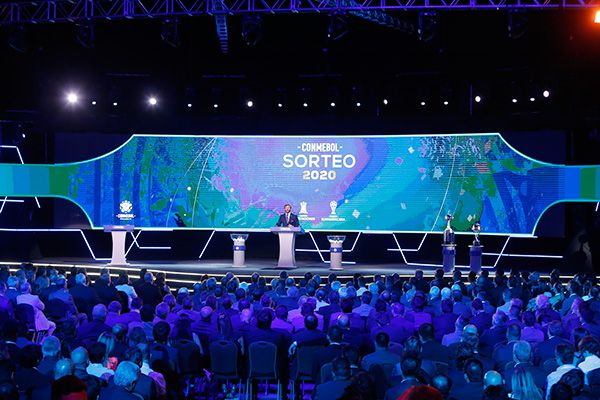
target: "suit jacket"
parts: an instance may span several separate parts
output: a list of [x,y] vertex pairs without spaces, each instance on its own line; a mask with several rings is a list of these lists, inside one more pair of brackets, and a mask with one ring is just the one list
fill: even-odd
[[478,332],[483,332],[487,329],[489,329],[492,325],[492,314],[486,313],[488,312],[481,312],[478,314],[473,316],[469,319],[469,323],[476,326],[478,330]]
[[[144,400],[151,400],[157,398],[156,389],[156,384],[153,379],[146,375],[140,373],[138,380],[134,388],[133,393],[139,395]],[[114,381],[114,376],[109,377],[108,387],[115,386]]]
[[435,341],[430,341],[423,344],[421,354],[423,359],[442,362],[449,363],[449,352],[448,348]]
[[298,346],[322,346],[324,347],[328,345],[328,340],[326,334],[318,330],[313,330],[303,329],[298,331],[294,334],[292,339],[296,342]]
[[142,298],[144,305],[150,305],[154,307],[162,301],[162,297],[159,289],[156,285],[146,282],[145,282],[140,285],[136,287],[136,292],[140,298]]
[[114,286],[112,286],[98,280],[94,283],[93,288],[97,294],[103,304],[108,305],[111,301],[115,300],[117,295],[117,291]]
[[78,315],[78,310],[76,306],[73,298],[71,294],[66,290],[59,289],[61,290],[56,290],[50,293],[47,300],[52,300],[56,299],[60,300],[65,304],[67,308],[67,312],[71,315]]
[[285,214],[281,214],[276,225],[276,226],[281,227],[288,227],[286,226],[291,225],[294,227],[298,227],[300,226],[299,221],[297,215],[290,213],[289,222],[286,221],[286,214],[284,213]]
[[434,335],[436,341],[440,342],[445,334],[452,333],[455,329],[455,323],[458,315],[451,313],[447,313],[449,314],[444,314],[434,317],[433,321]]
[[113,385],[103,388],[100,393],[99,400],[142,400],[143,398],[138,394],[129,392],[120,386]]
[[86,344],[90,342],[96,341],[100,335],[104,332],[111,332],[111,327],[102,322],[95,320],[93,320],[78,327],[77,332],[77,338]]
[[330,344],[321,351],[317,352],[314,357],[313,364],[313,378],[317,383],[320,382],[320,370],[323,365],[332,361],[343,354],[343,345],[335,343],[334,344]]
[[414,332],[414,328],[412,323],[408,321],[401,317],[396,317],[391,320],[389,324],[384,326],[371,329],[371,339],[374,340],[377,334],[381,332],[387,333],[390,338],[390,341],[402,344],[409,337],[413,336]]
[[95,305],[101,302],[96,292],[93,288],[81,284],[77,284],[68,290],[72,296],[76,306],[79,311],[86,314],[91,321],[92,315],[92,310]]
[[36,329],[41,330],[48,330],[50,325],[48,320],[43,312],[45,305],[41,301],[38,296],[30,294],[20,294],[16,300],[17,304],[28,304],[32,306],[34,310],[34,314]]
[[331,315],[333,314],[341,311],[339,304],[329,304],[331,305],[324,306],[320,308],[315,312],[318,314],[323,315],[324,319],[324,331],[327,331],[330,324]]
[[350,380],[337,380],[335,381],[331,381],[317,385],[314,391],[313,396],[313,400],[329,400],[336,399],[340,397],[344,391],[346,387],[350,385]]
[[130,323],[136,322],[138,323],[142,323],[142,320],[139,312],[131,311],[126,313],[120,314],[118,318],[116,319],[115,323],[119,323],[124,325],[124,326],[128,327]]
[[496,344],[506,340],[506,326],[498,326],[496,327],[492,327],[484,331],[479,340],[479,344],[480,352],[486,356],[491,357]]
[[457,387],[453,387],[450,393],[452,397],[462,400],[481,400],[483,396],[483,382],[471,382]]
[[492,354],[492,357],[495,363],[495,368],[497,372],[503,373],[505,366],[513,360],[513,347],[516,342],[512,341],[510,342],[504,341],[496,345]]
[[22,399],[41,400],[51,400],[51,387],[53,378],[42,373],[34,368],[26,368],[16,371],[14,381],[19,391],[25,393],[25,397],[21,397]]
[[399,384],[392,387],[386,391],[385,396],[385,400],[397,400],[400,395],[413,386],[422,386],[422,383],[416,379],[410,378],[411,379],[406,379],[399,383]]

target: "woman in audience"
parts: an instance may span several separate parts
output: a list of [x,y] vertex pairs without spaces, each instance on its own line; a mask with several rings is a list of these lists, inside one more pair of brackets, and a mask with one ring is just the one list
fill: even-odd
[[539,387],[536,386],[531,373],[526,369],[521,367],[517,367],[512,377],[512,390],[510,397],[517,400],[543,400],[542,392]]

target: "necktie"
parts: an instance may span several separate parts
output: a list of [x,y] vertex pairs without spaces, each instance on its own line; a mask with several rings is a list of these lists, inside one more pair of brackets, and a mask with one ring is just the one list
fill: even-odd
[[289,213],[286,213],[286,224],[289,224]]

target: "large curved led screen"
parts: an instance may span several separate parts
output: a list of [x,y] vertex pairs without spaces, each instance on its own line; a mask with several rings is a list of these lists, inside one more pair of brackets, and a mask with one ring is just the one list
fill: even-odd
[[532,234],[543,212],[555,203],[563,201],[600,201],[600,174],[597,166],[567,166],[540,162],[517,152],[498,133],[481,134],[390,136],[317,136],[180,136],[134,135],[124,145],[105,155],[91,160],[68,164],[42,165],[0,164],[0,196],[50,196],[68,198],[84,210],[93,228],[121,222],[121,218],[138,227],[243,230],[266,229],[274,225],[284,203],[291,203],[304,229],[330,231],[402,231],[425,232],[444,230],[446,213],[454,215],[452,223],[457,231],[468,231],[478,220],[486,233]]

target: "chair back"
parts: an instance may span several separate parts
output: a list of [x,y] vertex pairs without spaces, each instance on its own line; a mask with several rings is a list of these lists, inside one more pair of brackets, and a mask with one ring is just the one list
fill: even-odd
[[48,318],[56,321],[61,320],[66,317],[67,311],[67,306],[62,300],[58,299],[52,299],[47,301],[46,307],[44,311]]
[[320,382],[323,383],[334,380],[333,379],[332,370],[332,363],[330,362],[322,365],[320,371]]
[[278,377],[277,364],[277,348],[275,344],[264,341],[259,341],[250,344],[248,348],[249,370],[249,378],[270,378],[277,379]]
[[27,326],[28,330],[35,330],[36,327],[35,322],[35,311],[32,305],[28,304],[17,304],[15,312],[16,319],[23,323]]
[[299,346],[296,350],[296,356],[297,368],[295,376],[295,379],[299,379],[308,380],[312,379],[313,365],[316,353],[324,348],[323,346]]
[[238,368],[237,364],[238,358],[238,348],[233,342],[224,340],[216,341],[210,344],[209,349],[211,364],[211,370],[217,378],[226,379],[233,379],[238,377]]

